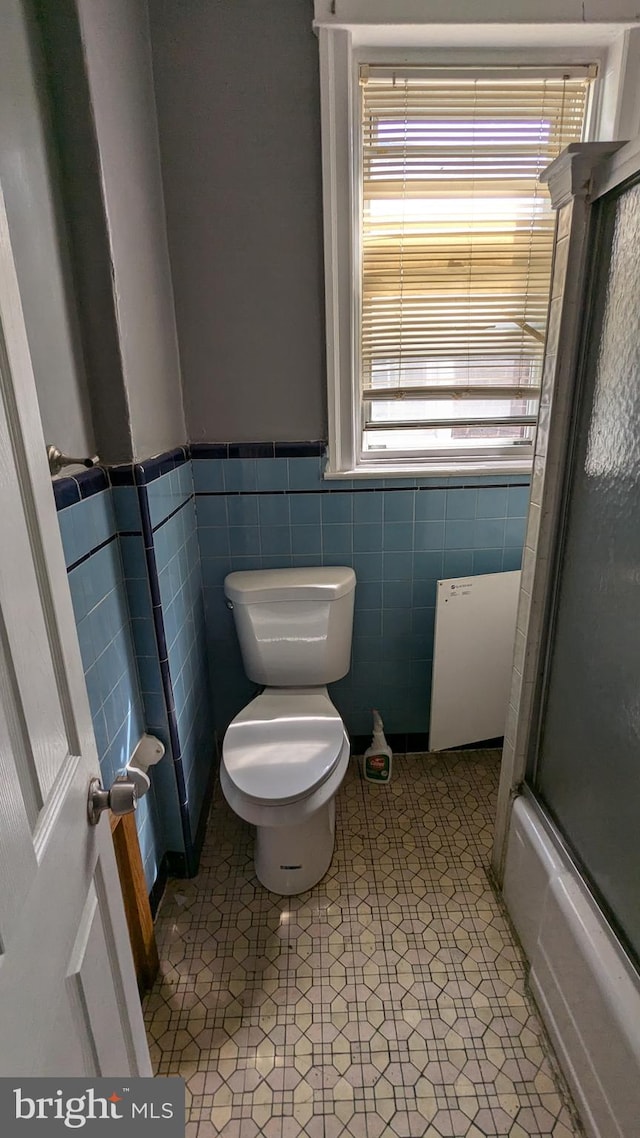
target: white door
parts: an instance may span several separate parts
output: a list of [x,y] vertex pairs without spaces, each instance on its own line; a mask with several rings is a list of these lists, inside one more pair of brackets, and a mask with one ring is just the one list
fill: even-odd
[[0,196],[0,1076],[107,1076],[152,1075],[107,816],[95,827],[88,824],[87,799],[90,779],[100,774],[67,581],[4,205]]

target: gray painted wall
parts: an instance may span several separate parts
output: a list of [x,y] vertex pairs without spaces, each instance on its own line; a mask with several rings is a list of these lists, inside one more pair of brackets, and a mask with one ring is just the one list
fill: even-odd
[[67,254],[65,230],[57,193],[57,173],[54,155],[49,148],[48,113],[46,86],[37,30],[27,17],[28,7],[19,0],[3,0],[0,42],[0,182],[3,188],[45,438],[71,454],[86,455],[94,452],[95,440],[85,383],[83,362]]
[[326,435],[319,86],[317,41],[311,29],[312,0],[149,0],[156,102],[188,432],[190,440],[313,439]]
[[186,438],[171,279],[167,244],[152,77],[146,0],[77,0],[102,185],[102,193],[113,274],[113,288],[122,372],[128,405],[132,458],[143,458],[184,443]]
[[99,456],[106,463],[131,461],[132,445],[128,399],[123,380],[119,334],[116,317],[111,253],[106,226],[99,155],[85,63],[85,58],[75,0],[59,0],[53,5],[47,0],[31,0],[36,6],[41,46],[46,59],[53,142],[56,146],[75,289],[79,315],[88,390]]

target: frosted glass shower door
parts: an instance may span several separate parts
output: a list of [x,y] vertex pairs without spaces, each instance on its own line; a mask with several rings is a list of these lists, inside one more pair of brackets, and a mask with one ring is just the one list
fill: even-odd
[[551,630],[546,689],[543,697],[539,749],[531,779],[535,792],[558,825],[606,913],[637,961],[640,957],[640,184],[600,203],[602,236],[592,264],[600,266],[601,282],[594,311],[567,490],[566,527],[558,577],[557,602]]

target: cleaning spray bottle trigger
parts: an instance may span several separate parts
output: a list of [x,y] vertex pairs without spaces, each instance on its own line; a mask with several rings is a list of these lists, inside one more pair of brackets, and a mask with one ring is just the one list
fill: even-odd
[[382,719],[378,711],[373,709],[373,734],[371,746],[365,751],[363,758],[363,773],[365,780],[373,782],[387,782],[391,779],[392,761],[392,751],[385,738]]

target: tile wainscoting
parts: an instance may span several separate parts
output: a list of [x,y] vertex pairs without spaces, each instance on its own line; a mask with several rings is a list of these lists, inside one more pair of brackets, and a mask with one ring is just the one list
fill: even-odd
[[111,468],[110,475],[121,544],[146,718],[168,747],[173,759],[172,791],[177,795],[177,807],[169,820],[172,827],[171,848],[175,849],[179,824],[185,865],[173,865],[172,870],[190,876],[195,873],[215,770],[215,744],[206,643],[202,583],[191,465],[184,447],[134,466]]
[[530,483],[523,477],[373,479],[365,481],[323,481],[325,443],[313,443],[199,444],[128,466],[96,470],[55,481],[54,487],[104,783],[125,765],[143,730],[159,736],[168,753],[152,773],[153,792],[139,804],[138,824],[148,886],[159,894],[167,874],[190,875],[196,872],[215,768],[215,739],[256,690],[244,674],[232,618],[223,594],[224,576],[235,569],[352,564],[357,581],[352,667],[348,676],[330,688],[357,750],[371,730],[371,707],[378,706],[397,750],[427,746],[436,585],[439,578],[516,569],[520,567]]
[[331,686],[331,693],[354,741],[371,733],[371,707],[379,707],[389,734],[415,747],[427,744],[437,579],[520,568],[529,495],[529,479],[521,476],[350,480],[323,480],[325,443],[203,444],[191,446],[209,647],[218,731],[222,732],[256,689],[244,675],[231,614],[223,594],[223,579],[231,570],[316,565],[352,565],[357,577],[352,668],[347,678]]
[[[152,791],[138,804],[137,821],[147,883],[154,902],[160,895],[167,875],[189,876],[196,872],[215,770],[215,744],[206,645],[204,607],[191,466],[185,449],[133,465],[89,472],[53,483],[103,777],[106,786],[127,761],[143,731],[159,736],[166,748],[165,758],[151,771]],[[96,623],[101,639],[88,633]]]
[[[146,728],[126,588],[111,491],[104,470],[96,469],[72,479],[66,478],[53,483],[80,649],[100,764],[103,785],[109,786],[127,761]],[[151,790],[139,803],[136,818],[147,887],[151,893],[167,848],[161,785],[163,768],[171,764],[166,755],[153,772]]]

